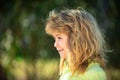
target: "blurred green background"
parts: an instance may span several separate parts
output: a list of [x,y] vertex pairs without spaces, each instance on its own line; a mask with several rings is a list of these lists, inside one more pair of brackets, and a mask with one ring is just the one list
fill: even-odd
[[54,40],[44,32],[46,18],[48,17],[48,13],[53,9],[64,8],[73,8],[82,7],[93,14],[96,17],[100,27],[105,34],[106,36],[105,38],[108,43],[108,44],[113,51],[112,52],[107,54],[108,57],[107,70],[109,80],[120,80],[120,30],[120,26],[119,28],[120,22],[120,15],[119,17],[120,11],[119,4],[119,0],[0,0],[0,80],[58,80],[59,76],[58,72],[59,68],[58,69],[59,63],[59,56],[57,52],[53,46]]

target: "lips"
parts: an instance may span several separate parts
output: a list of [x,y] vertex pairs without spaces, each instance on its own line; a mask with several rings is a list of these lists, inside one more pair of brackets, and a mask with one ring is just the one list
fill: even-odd
[[60,52],[64,50],[65,49],[62,49],[58,50],[58,52]]

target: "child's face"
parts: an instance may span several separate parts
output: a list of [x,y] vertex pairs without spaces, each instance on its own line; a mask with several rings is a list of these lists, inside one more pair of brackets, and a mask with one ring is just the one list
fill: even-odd
[[61,58],[62,58],[66,59],[68,51],[68,38],[67,34],[66,34],[55,32],[53,36],[55,40],[54,46],[57,50]]

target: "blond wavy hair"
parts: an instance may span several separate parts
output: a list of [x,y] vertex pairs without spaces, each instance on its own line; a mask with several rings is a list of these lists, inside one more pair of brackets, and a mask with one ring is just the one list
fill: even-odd
[[[98,62],[102,67],[106,67],[105,66],[106,61],[105,54],[107,50],[105,43],[106,45],[106,43],[104,39],[104,35],[101,32],[101,31],[98,26],[97,22],[93,16],[88,12],[83,9],[79,8],[81,9],[68,9],[62,10],[59,12],[55,12],[57,11],[53,10],[49,13],[49,17],[47,18],[46,27],[45,29],[47,34],[53,35],[55,31],[67,34],[69,36],[69,40],[70,48],[72,54],[69,54],[67,57],[67,62],[69,67],[72,72],[72,73],[76,72],[76,71],[80,73],[84,73],[86,69],[90,62]],[[60,74],[63,70],[65,60],[61,58],[60,63]]]

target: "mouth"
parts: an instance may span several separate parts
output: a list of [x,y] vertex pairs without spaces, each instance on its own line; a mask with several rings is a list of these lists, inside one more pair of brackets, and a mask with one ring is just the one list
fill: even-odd
[[61,52],[65,49],[61,49],[59,50],[57,51],[60,52]]

